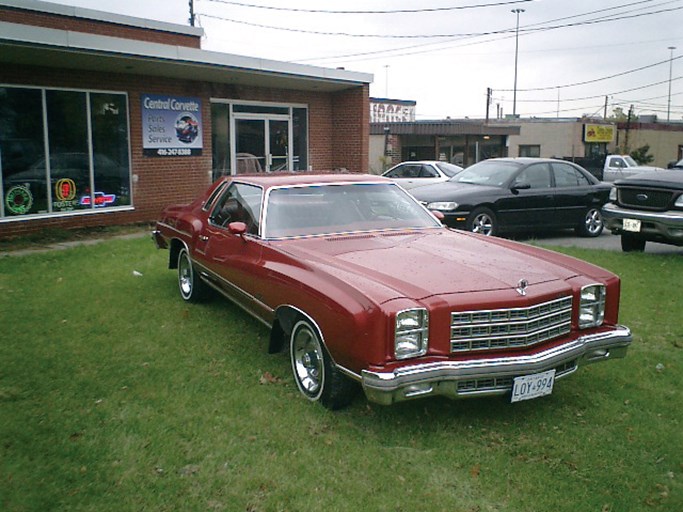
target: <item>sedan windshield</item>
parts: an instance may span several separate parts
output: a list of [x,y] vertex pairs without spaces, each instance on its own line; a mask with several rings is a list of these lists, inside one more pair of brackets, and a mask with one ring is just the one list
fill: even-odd
[[474,184],[490,186],[501,187],[510,180],[515,173],[520,170],[520,164],[506,161],[497,161],[491,160],[478,163],[466,169],[449,180],[453,182]]
[[377,183],[364,183],[360,184],[334,184],[287,187],[272,189],[268,195],[264,234],[264,238],[279,238],[363,231],[413,229],[440,227],[440,223],[426,210],[401,188],[393,184]]

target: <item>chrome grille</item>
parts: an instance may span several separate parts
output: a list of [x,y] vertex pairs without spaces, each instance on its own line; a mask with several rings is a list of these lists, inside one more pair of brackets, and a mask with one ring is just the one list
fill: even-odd
[[646,210],[658,210],[663,211],[668,209],[673,197],[673,192],[669,191],[644,188],[632,188],[620,187],[618,191],[619,204],[627,207]]
[[[457,385],[457,392],[462,395],[469,394],[508,391],[512,390],[513,382],[513,377],[504,376],[506,377],[498,377],[474,379],[459,381]],[[555,379],[559,378],[571,373],[577,369],[577,363],[575,359],[556,367]]]
[[451,352],[456,352],[527,347],[562,336],[571,331],[572,297],[564,297],[555,300],[524,308],[458,312],[451,312]]

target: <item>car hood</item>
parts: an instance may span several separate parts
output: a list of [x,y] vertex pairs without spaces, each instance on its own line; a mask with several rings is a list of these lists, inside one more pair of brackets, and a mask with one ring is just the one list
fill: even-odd
[[370,298],[380,303],[393,299],[403,297],[419,300],[432,296],[517,288],[522,278],[530,285],[568,279],[577,274],[576,270],[546,261],[547,253],[534,254],[534,249],[528,247],[522,252],[506,246],[511,242],[443,229],[422,231],[373,234],[345,235],[284,241],[282,249],[300,262],[357,288]]

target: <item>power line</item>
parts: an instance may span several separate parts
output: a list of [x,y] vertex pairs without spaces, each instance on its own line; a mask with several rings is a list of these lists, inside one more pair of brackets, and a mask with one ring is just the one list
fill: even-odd
[[[259,28],[314,35],[357,38],[388,39],[438,39],[472,37],[478,37],[503,34],[514,32],[514,28],[475,33],[423,34],[366,34],[299,29],[256,23],[213,15],[203,12],[201,16],[228,22]],[[598,24],[636,18],[669,12],[683,10],[683,7],[673,7],[671,8],[636,14],[601,18],[592,20],[580,21],[552,26],[532,28],[520,28],[520,33],[530,33],[553,30],[563,28]],[[582,14],[574,17],[586,16]]]
[[254,4],[224,0],[209,0],[207,1],[218,3],[231,5],[239,7],[252,8],[265,10],[295,12],[300,13],[333,14],[387,14],[426,13],[452,11],[503,6],[532,2],[535,0],[513,0],[503,1],[485,4],[476,4],[460,6],[439,7],[431,8],[409,9],[379,10],[338,10],[297,8]]

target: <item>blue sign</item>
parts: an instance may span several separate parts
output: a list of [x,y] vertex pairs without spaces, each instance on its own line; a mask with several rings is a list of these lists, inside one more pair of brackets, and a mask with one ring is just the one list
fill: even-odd
[[192,97],[182,97],[162,95],[142,94],[141,99],[143,148],[145,156],[188,156],[201,154],[203,146],[202,133],[201,99]]

